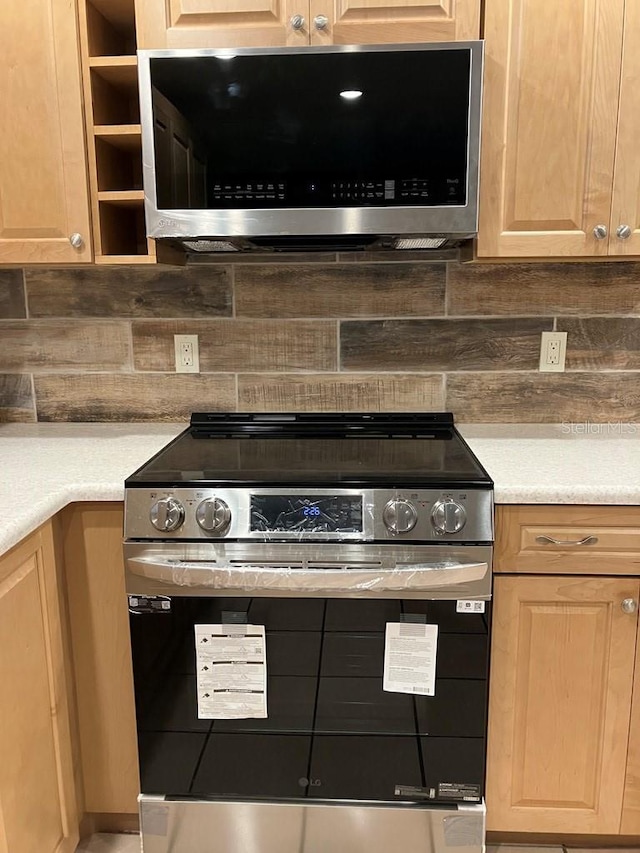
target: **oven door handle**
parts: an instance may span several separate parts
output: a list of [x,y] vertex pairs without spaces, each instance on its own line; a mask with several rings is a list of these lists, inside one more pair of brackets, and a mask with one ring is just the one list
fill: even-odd
[[127,557],[127,567],[131,574],[171,586],[218,590],[253,592],[276,590],[286,592],[369,592],[427,591],[444,586],[454,586],[484,579],[490,570],[487,561],[461,562],[454,560],[443,560],[431,563],[401,564],[386,569],[378,566],[352,568],[340,567],[294,567],[251,564],[240,565],[210,561],[193,561],[173,559],[162,560],[155,557]]

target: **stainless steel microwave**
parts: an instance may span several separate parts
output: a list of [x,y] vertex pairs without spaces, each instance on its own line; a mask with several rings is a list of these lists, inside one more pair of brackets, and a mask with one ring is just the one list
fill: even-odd
[[398,45],[139,51],[138,58],[141,106],[145,208],[148,237],[195,252],[220,250],[397,247],[437,247],[470,238],[477,230],[478,167],[482,84],[483,42],[462,42]]

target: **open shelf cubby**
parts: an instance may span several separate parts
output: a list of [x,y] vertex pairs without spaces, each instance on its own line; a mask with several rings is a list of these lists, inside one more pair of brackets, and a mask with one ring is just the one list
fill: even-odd
[[135,54],[136,48],[135,15],[133,0],[86,0],[87,43],[89,56],[107,56],[130,55]]
[[99,195],[105,191],[142,191],[142,168],[140,144],[141,139],[139,133],[128,133],[128,126],[125,131],[114,133],[100,133],[96,127],[95,140],[96,166],[97,176],[97,187]]
[[[94,125],[116,125],[139,124],[140,118],[137,77],[137,70],[135,66],[115,66],[107,72],[104,66],[90,67],[90,75]],[[108,73],[114,71],[118,72],[116,74]]]
[[89,154],[89,171],[93,216],[93,233],[96,263],[155,263],[155,246],[145,235],[141,137],[136,48],[137,43],[134,0],[80,0],[80,25],[86,110],[87,142]]
[[149,255],[149,246],[146,238],[142,194],[137,197],[132,193],[102,192],[98,194],[100,251],[96,258],[98,263],[106,263],[109,256],[115,256],[111,262],[139,262],[146,257],[150,263],[156,259]]

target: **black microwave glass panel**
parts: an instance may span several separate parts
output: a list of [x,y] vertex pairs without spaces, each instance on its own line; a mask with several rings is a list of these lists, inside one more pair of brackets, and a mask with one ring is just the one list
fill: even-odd
[[150,59],[158,209],[248,209],[302,207],[374,207],[465,205],[467,200],[467,162],[471,53],[467,47],[430,50],[323,52],[296,52],[241,54],[225,59],[214,56],[155,58]]
[[344,533],[363,532],[362,496],[327,496],[251,495],[250,504],[250,530],[255,531],[270,531],[339,532]]

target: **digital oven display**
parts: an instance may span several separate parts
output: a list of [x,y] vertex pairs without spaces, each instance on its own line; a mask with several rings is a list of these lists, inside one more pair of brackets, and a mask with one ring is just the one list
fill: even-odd
[[331,495],[327,496],[301,495],[252,495],[250,530],[263,532],[286,531],[348,533],[363,532],[363,500],[361,495]]

